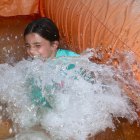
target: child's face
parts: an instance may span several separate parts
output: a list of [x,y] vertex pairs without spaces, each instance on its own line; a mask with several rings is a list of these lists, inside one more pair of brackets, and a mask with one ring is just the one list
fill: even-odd
[[38,55],[42,57],[43,58],[53,58],[55,57],[58,46],[58,41],[56,41],[53,43],[52,43],[49,41],[43,38],[39,35],[36,33],[31,33],[25,36],[25,46],[27,50],[27,52],[29,55],[29,56],[33,57]]

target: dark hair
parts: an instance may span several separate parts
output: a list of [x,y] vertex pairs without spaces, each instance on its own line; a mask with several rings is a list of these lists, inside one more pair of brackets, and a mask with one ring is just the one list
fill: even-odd
[[36,33],[40,35],[42,37],[50,41],[50,42],[55,41],[59,41],[59,32],[57,27],[53,21],[51,19],[47,18],[41,18],[36,20],[35,20],[28,24],[26,28],[25,29],[24,34],[24,38],[27,34],[32,33]]

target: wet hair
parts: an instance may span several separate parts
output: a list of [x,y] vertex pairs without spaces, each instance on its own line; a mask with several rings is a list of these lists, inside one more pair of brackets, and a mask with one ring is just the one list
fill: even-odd
[[28,24],[24,31],[24,37],[30,33],[36,33],[40,35],[42,37],[46,39],[51,42],[55,41],[59,41],[59,37],[60,38],[58,29],[54,22],[50,19],[48,18],[41,18],[36,20],[35,20]]

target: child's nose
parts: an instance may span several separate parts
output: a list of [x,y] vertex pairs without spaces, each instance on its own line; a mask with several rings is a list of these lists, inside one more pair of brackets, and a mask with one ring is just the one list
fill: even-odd
[[39,52],[36,50],[38,49],[32,48],[30,50],[31,55],[34,56],[39,55]]

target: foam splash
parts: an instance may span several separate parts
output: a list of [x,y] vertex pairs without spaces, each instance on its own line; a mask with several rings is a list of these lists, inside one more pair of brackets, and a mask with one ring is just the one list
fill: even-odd
[[42,132],[36,131],[30,130],[32,131],[25,131],[18,134],[13,138],[9,138],[8,140],[51,140],[49,137]]
[[[110,66],[104,65],[100,65],[90,62],[86,56],[80,56],[78,57],[64,57],[43,62],[43,61],[37,59],[33,61],[24,60],[12,66],[5,64],[0,65],[0,96],[1,102],[7,104],[7,111],[8,115],[13,121],[15,125],[14,126],[15,131],[20,132],[17,136],[19,140],[22,139],[33,139],[33,135],[26,132],[26,130],[32,130],[32,127],[36,125],[41,124],[42,128],[50,135],[50,138],[46,137],[38,132],[34,132],[41,140],[46,138],[54,140],[65,140],[67,139],[84,140],[88,137],[89,134],[94,135],[101,131],[103,131],[108,127],[114,129],[113,118],[116,117],[122,117],[126,118],[131,122],[137,119],[137,115],[134,107],[130,102],[129,98],[125,95],[123,90],[119,84],[114,78],[115,73],[114,69]],[[40,88],[43,96],[48,102],[52,108],[45,107],[42,105],[38,106],[34,104],[31,100],[32,85],[29,84],[32,79],[34,80],[34,85]]]

